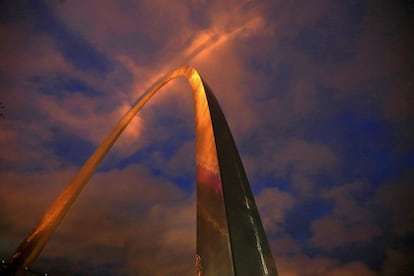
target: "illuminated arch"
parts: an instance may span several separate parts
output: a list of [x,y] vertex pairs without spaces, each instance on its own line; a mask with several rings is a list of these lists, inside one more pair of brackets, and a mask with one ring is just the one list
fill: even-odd
[[213,93],[193,67],[181,67],[168,75],[155,84],[124,116],[87,161],[45,213],[37,226],[23,241],[8,261],[6,269],[11,275],[23,267],[28,267],[37,257],[56,228],[102,160],[126,127],[141,108],[158,90],[171,80],[182,75],[188,80],[193,92],[195,109],[196,157],[197,213],[197,232],[196,265],[197,275],[277,275],[276,268],[247,178],[233,138],[221,109]]

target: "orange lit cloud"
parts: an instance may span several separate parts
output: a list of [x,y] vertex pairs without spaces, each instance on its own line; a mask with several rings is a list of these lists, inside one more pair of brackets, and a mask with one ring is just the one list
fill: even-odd
[[[188,195],[175,185],[153,177],[143,166],[133,166],[120,170],[115,170],[96,174],[45,249],[39,261],[56,258],[69,257],[70,266],[89,258],[89,253],[101,248],[102,250],[91,262],[97,265],[113,262],[113,255],[106,255],[105,250],[119,251],[125,271],[142,271],[142,273],[152,273],[154,266],[166,266],[162,271],[187,274],[193,270],[193,253],[195,249],[195,211],[194,198]],[[47,204],[51,202],[62,187],[74,173],[73,169],[40,174],[36,173],[29,175],[31,181],[27,182],[27,175],[10,174],[0,174],[1,179],[8,182],[11,186],[0,186],[4,213],[1,221],[14,228],[1,229],[2,237],[8,237],[11,241],[5,250],[11,250],[41,215]],[[39,188],[46,192],[34,196]],[[177,263],[175,256],[182,256],[183,260]]]
[[[47,1],[48,15],[62,25],[61,29],[30,13],[25,19],[6,17],[0,25],[0,100],[5,106],[6,119],[0,119],[0,199],[2,203],[0,228],[1,253],[6,257],[36,222],[40,215],[81,164],[80,160],[96,147],[128,108],[159,78],[182,64],[194,65],[214,91],[226,116],[246,167],[281,275],[345,275],[402,274],[412,259],[412,253],[397,247],[412,238],[412,174],[402,175],[410,164],[413,145],[411,126],[412,116],[412,39],[407,36],[408,23],[400,20],[405,14],[393,4],[378,4],[318,1],[296,3],[283,1],[121,1]],[[164,88],[138,115],[118,141],[101,169],[88,185],[54,237],[37,265],[42,270],[59,275],[62,267],[71,267],[75,273],[87,271],[93,274],[194,275],[195,199],[190,187],[194,171],[194,139],[193,104],[190,89],[184,80],[176,80]],[[80,39],[112,67],[103,74],[82,69],[70,60],[82,46],[65,53],[60,47],[64,36],[53,36],[52,31],[63,30]],[[330,251],[369,244],[380,238],[384,245],[374,244],[384,258],[373,265],[361,256],[331,257]],[[293,233],[286,233],[302,204],[308,200],[324,209],[304,223],[302,241]],[[77,81],[78,85],[58,86],[67,79]],[[80,58],[87,61],[90,52]],[[73,161],[68,151],[77,157]]]

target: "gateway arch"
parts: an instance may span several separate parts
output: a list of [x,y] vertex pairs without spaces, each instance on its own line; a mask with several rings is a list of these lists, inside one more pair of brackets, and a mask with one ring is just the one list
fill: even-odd
[[177,77],[184,77],[188,80],[193,93],[195,109],[196,165],[197,226],[196,241],[196,269],[197,275],[217,276],[222,275],[278,275],[274,262],[247,177],[234,141],[223,113],[216,99],[211,90],[195,69],[187,66],[179,68],[156,83],[124,116],[104,140],[45,213],[37,226],[22,242],[13,254],[0,270],[0,274],[12,275],[33,263],[59,224],[102,160],[120,135],[140,109],[147,103],[156,92],[171,80]]

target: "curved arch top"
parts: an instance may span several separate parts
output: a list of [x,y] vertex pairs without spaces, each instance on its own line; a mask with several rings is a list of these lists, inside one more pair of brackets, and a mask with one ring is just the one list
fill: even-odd
[[189,66],[184,66],[175,70],[157,82],[143,96],[123,117],[81,168],[45,213],[37,226],[22,242],[7,262],[6,273],[14,274],[21,268],[30,266],[40,253],[50,237],[61,221],[100,163],[127,126],[138,112],[151,98],[161,88],[171,80],[177,77],[185,77],[190,84],[193,94],[195,110],[196,154],[197,215],[197,232],[196,265],[197,275],[277,275],[276,268],[250,187],[237,149],[221,108],[211,90],[195,69]]

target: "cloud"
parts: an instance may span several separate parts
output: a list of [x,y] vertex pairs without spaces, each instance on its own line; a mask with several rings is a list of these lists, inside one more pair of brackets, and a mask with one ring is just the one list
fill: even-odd
[[[23,238],[23,236],[19,236],[27,233],[35,224],[43,211],[52,201],[54,196],[59,192],[65,182],[69,181],[70,177],[74,172],[74,168],[67,168],[46,172],[26,173],[6,172],[0,172],[1,183],[0,187],[1,191],[2,210],[1,223],[5,227],[2,227],[2,239],[9,237],[15,243],[17,239]],[[12,245],[10,241],[10,246],[17,246],[17,244]],[[11,248],[6,249],[11,250]]]
[[390,90],[387,96],[387,99],[384,103],[384,115],[392,121],[403,121],[401,120],[412,118],[414,114],[411,107],[414,106],[414,99],[410,91],[413,91],[414,83],[408,76],[404,76],[404,78],[398,80]]
[[[264,151],[260,157],[262,164],[261,169],[264,172],[270,172],[276,177],[291,177],[293,187],[297,189],[301,192],[310,196],[314,193],[317,186],[312,180],[311,177],[327,171],[332,170],[338,161],[338,158],[328,146],[309,142],[305,140],[296,138],[284,138],[277,141],[271,142],[267,145],[263,146]],[[270,148],[273,150],[268,150]]]
[[414,261],[414,254],[411,252],[407,252],[390,249],[386,251],[386,257],[383,268],[382,273],[384,275],[411,275],[414,271],[413,267]]
[[4,79],[10,82],[17,82],[35,73],[43,72],[44,73],[50,73],[61,70],[69,70],[70,66],[66,62],[61,53],[57,51],[50,36],[29,34],[25,28],[18,25],[6,25],[0,24],[0,36],[5,42],[2,46],[0,67],[0,71]]
[[256,201],[259,211],[261,215],[262,221],[264,227],[268,233],[278,233],[283,229],[283,225],[285,216],[285,212],[294,206],[294,198],[289,193],[283,192],[275,188],[264,188],[256,197]]
[[[19,3],[18,13],[7,11],[0,25],[0,99],[6,106],[6,119],[0,121],[0,163],[1,235],[2,252],[9,254],[78,167],[116,123],[122,114],[160,77],[184,63],[195,65],[214,91],[225,113],[257,194],[257,203],[282,275],[372,275],[373,271],[391,274],[408,265],[411,254],[403,245],[412,237],[412,213],[409,184],[413,176],[396,177],[411,164],[412,147],[410,81],[412,39],[409,35],[407,11],[397,7],[398,3],[352,3],[336,1],[291,2],[281,1],[138,1],[92,1],[86,5],[79,0],[41,3]],[[188,85],[182,80],[176,80],[164,88],[136,118],[117,143],[98,173],[82,194],[39,260],[38,267],[59,275],[70,274],[61,268],[71,267],[73,272],[96,274],[194,275],[194,195],[187,190],[194,165],[192,102]],[[374,252],[385,253],[385,261],[369,256],[351,262],[335,250],[355,245],[365,250],[376,240]],[[288,233],[286,223],[303,227],[300,231]],[[379,124],[382,131],[373,131],[369,120]],[[302,208],[305,215],[294,213]]]
[[372,211],[360,200],[361,194],[368,188],[365,182],[354,182],[334,187],[322,194],[322,198],[334,201],[334,206],[331,214],[320,218],[313,221],[310,226],[312,233],[310,243],[315,246],[326,249],[332,249],[352,243],[363,243],[369,242],[383,233],[382,229],[376,225]]
[[170,176],[177,177],[184,177],[190,175],[195,175],[195,141],[191,140],[180,144],[175,152],[173,152],[171,156],[164,156],[161,151],[156,151],[151,154],[152,160],[157,168],[165,174]]
[[[25,27],[10,25],[1,25],[0,35],[8,42],[4,46],[4,58],[0,64],[0,71],[2,75],[2,99],[7,107],[7,120],[3,121],[1,127],[6,134],[1,142],[6,152],[3,156],[4,164],[8,167],[19,167],[30,168],[30,163],[44,161],[43,167],[54,167],[59,166],[60,162],[52,149],[41,148],[47,143],[51,143],[57,134],[52,128],[72,134],[95,144],[101,141],[110,129],[104,127],[111,121],[114,126],[116,121],[126,109],[126,104],[121,103],[118,107],[109,106],[107,102],[116,103],[123,99],[116,99],[123,87],[113,83],[120,78],[120,67],[116,66],[107,80],[98,80],[98,76],[84,74],[71,65],[55,45],[52,38],[44,34],[39,34],[34,31],[29,35]],[[119,152],[128,152],[131,148],[132,140],[136,141],[142,125],[138,117],[130,126],[116,148],[123,149]],[[62,83],[62,78],[67,79],[68,83],[76,81],[78,85],[55,87],[53,83]],[[85,87],[94,90],[100,97],[88,95]],[[116,86],[118,87],[106,94],[104,93]],[[26,164],[17,160],[27,160]]]
[[351,183],[337,186],[330,189],[321,195],[324,199],[333,200],[334,202],[333,215],[349,223],[357,223],[365,221],[372,219],[372,215],[363,201],[358,199],[363,192],[368,188],[368,184],[361,181],[357,181]]
[[298,241],[297,241],[290,236],[286,235],[281,238],[270,240],[271,244],[270,245],[272,249],[274,256],[276,256],[276,265],[278,265],[278,258],[281,257],[285,257],[295,255],[301,252],[301,246]]
[[413,224],[414,214],[414,204],[412,203],[410,195],[414,192],[412,184],[413,174],[411,171],[406,171],[396,178],[391,180],[384,185],[381,186],[377,191],[374,197],[374,201],[380,210],[384,212],[391,212],[390,221],[392,229],[392,232],[398,236],[407,237],[414,235],[414,228]]
[[339,247],[344,245],[348,243],[357,243],[368,242],[381,233],[381,230],[376,226],[371,223],[363,223],[347,225],[342,220],[332,217],[323,217],[312,222],[311,225],[312,236],[310,240],[310,243],[316,246],[327,249],[331,249]]
[[297,139],[293,139],[288,141],[282,149],[277,153],[275,155],[273,160],[276,167],[284,168],[285,169],[289,166],[294,166],[296,170],[300,172],[307,173],[312,173],[318,170],[331,166],[336,160],[335,156],[330,149],[323,145],[314,144],[303,140]]
[[[39,259],[40,264],[46,260],[65,259],[69,268],[74,265],[72,273],[76,273],[76,265],[87,259],[90,265],[97,267],[107,264],[118,263],[124,272],[139,271],[145,274],[154,273],[154,267],[161,273],[167,273],[190,275],[193,268],[193,259],[195,247],[195,205],[194,196],[187,194],[175,185],[152,176],[144,166],[134,165],[121,170],[116,169],[106,172],[96,173],[47,245]],[[40,215],[70,177],[74,174],[74,169],[44,173],[33,173],[29,176],[12,173],[1,174],[2,183],[8,183],[0,186],[3,203],[1,225],[7,225],[7,228],[2,228],[2,245],[8,240],[7,247],[2,249],[2,254],[10,253],[14,246],[35,224]],[[49,263],[46,267],[53,271],[58,269]]]
[[342,264],[337,262],[335,259],[329,258],[318,257],[312,258],[305,255],[299,255],[292,258],[287,257],[281,258],[275,258],[278,266],[278,271],[280,275],[292,275],[290,276],[303,275],[362,275],[360,276],[377,275],[367,266],[361,262],[351,262]]
[[14,121],[8,119],[1,123],[0,127],[2,134],[0,138],[0,147],[2,148],[2,152],[0,156],[0,162],[2,165],[1,171],[5,172],[10,171],[21,171],[37,169],[54,169],[60,167],[62,163],[52,150],[44,147],[43,145],[52,141],[53,135],[51,131],[43,126],[39,125],[34,122],[30,122]]
[[[73,91],[72,93],[60,98],[47,95],[38,95],[35,103],[41,111],[48,119],[48,123],[49,127],[55,127],[83,139],[98,145],[117,123],[120,118],[130,109],[129,105],[124,104],[110,111],[106,110],[102,111],[100,104],[96,97],[89,97]],[[136,149],[137,142],[141,137],[143,126],[143,120],[138,114],[125,130],[122,136],[114,148],[115,152],[122,153],[127,156],[130,154],[132,149]]]
[[[199,69],[202,74],[210,74],[215,83],[221,84],[230,83],[236,83],[249,76],[240,71],[240,67],[233,52],[236,46],[233,41],[260,32],[266,31],[266,24],[256,9],[248,9],[248,13],[241,8],[246,4],[239,4],[237,9],[232,9],[231,14],[222,12],[222,6],[218,7],[215,4],[208,6],[209,20],[208,26],[202,29],[194,28],[189,17],[189,7],[179,3],[171,4],[163,2],[143,2],[139,5],[126,6],[112,1],[107,1],[99,4],[99,8],[92,6],[78,5],[74,2],[53,6],[60,18],[74,29],[90,39],[110,56],[116,57],[134,73],[136,79],[134,87],[138,87],[138,80],[142,91],[164,74],[183,63],[192,63]],[[243,101],[244,96],[232,93],[245,93],[242,86],[230,88],[218,86],[214,90],[228,95],[221,101],[230,106],[227,110],[243,110],[244,125],[233,123],[235,130],[248,127],[252,128],[254,124],[253,114],[248,112],[248,103]],[[132,41],[144,39],[148,35],[157,35],[158,45],[167,45],[162,53],[152,62],[139,62],[137,57],[143,50],[136,49],[132,52],[124,48],[125,45],[145,45],[149,40],[116,44],[118,47],[108,47],[118,36],[124,39],[128,37]],[[216,66],[222,60],[221,55],[226,55],[227,67],[233,67],[226,72],[234,72],[234,82],[226,75],[227,81],[222,83],[223,74],[216,75]],[[131,9],[136,11],[143,16],[142,20],[151,28],[144,28],[135,25],[135,15],[131,14]],[[238,122],[232,118],[241,114],[229,114],[229,120]],[[109,26],[107,22],[108,13],[112,19]],[[173,18],[175,22],[172,27],[168,22]],[[100,13],[91,12],[99,9]],[[157,16],[161,11],[162,17]],[[145,79],[145,85],[141,81]],[[218,57],[212,59],[213,55]],[[157,18],[156,23],[153,18]],[[218,80],[214,80],[217,75]],[[131,93],[137,95],[135,91]]]

